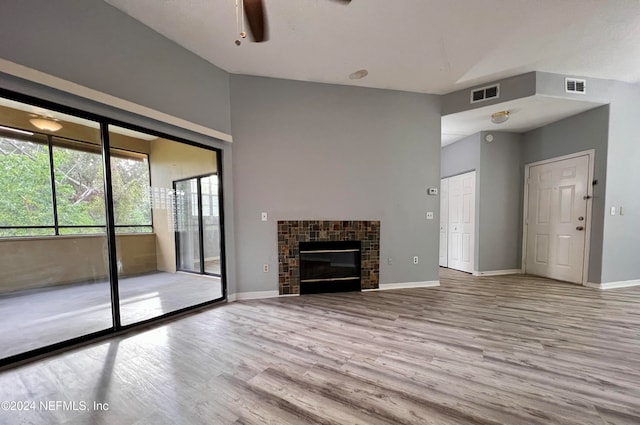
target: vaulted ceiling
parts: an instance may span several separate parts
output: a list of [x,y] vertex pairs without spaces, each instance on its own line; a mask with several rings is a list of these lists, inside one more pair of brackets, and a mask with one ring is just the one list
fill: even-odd
[[[112,5],[214,64],[233,73],[441,94],[504,77],[534,70],[635,82],[640,82],[640,0],[353,0],[348,6],[331,0],[265,0],[271,39],[264,43],[252,43],[246,40],[238,47],[234,42],[237,38],[236,0],[105,0]],[[368,69],[369,75],[361,80],[349,80],[348,75],[359,69]]]

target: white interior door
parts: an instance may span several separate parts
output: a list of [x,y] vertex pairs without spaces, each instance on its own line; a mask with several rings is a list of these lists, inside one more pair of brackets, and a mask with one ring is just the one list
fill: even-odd
[[441,179],[440,198],[440,237],[439,260],[439,265],[442,267],[448,267],[448,222],[449,216],[448,207],[449,205],[448,188],[449,179]]
[[582,283],[584,261],[587,208],[587,202],[589,171],[589,156],[585,155],[578,157],[529,167],[528,190],[528,200],[526,222],[526,238],[525,269],[527,273],[575,283]]
[[475,172],[476,171],[449,178],[448,186],[449,192],[448,254],[448,267],[467,272],[472,273],[474,269],[475,209]]
[[475,177],[475,171],[461,176],[462,180],[462,209],[461,213],[462,219],[462,265],[461,270],[471,273],[474,271],[474,257],[475,213],[475,190],[476,186]]

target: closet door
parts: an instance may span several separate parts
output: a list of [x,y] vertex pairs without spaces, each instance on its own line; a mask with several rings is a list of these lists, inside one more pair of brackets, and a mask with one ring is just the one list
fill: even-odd
[[460,270],[471,273],[474,271],[475,217],[475,191],[476,185],[475,176],[475,172],[473,172],[462,175],[462,203],[460,216],[461,218],[461,249],[462,251],[460,256],[461,260]]
[[442,267],[448,267],[448,236],[449,202],[449,195],[448,191],[449,179],[441,179],[440,198],[440,237],[439,260],[439,265]]
[[451,177],[448,184],[449,193],[448,250],[448,267],[459,270],[471,273],[474,269],[475,202],[475,171],[468,173]]
[[462,181],[460,176],[450,177],[448,187],[449,191],[448,238],[448,268],[460,269],[461,265],[461,254],[462,250],[461,243],[461,233],[462,229],[461,222],[462,196]]

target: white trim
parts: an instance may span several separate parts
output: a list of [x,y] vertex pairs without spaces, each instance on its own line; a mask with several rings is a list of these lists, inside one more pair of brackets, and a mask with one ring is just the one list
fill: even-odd
[[604,290],[631,287],[636,286],[640,286],[640,280],[629,280],[625,281],[621,281],[601,283],[586,282],[583,286]]
[[152,109],[78,84],[36,70],[4,59],[0,58],[0,72],[8,74],[43,85],[81,97],[123,110],[129,112],[163,122],[201,134],[216,138],[230,143],[234,140],[231,135],[205,126]]
[[[470,90],[470,104],[473,104],[501,98],[500,97],[500,83],[495,83],[497,84],[493,84],[486,86],[473,89]],[[492,87],[496,87],[496,96],[489,98],[483,97],[482,99],[476,100],[473,99],[473,93],[481,90],[484,92],[483,95],[486,96],[486,89],[490,88],[494,88]]]
[[[570,77],[566,77],[565,80],[565,93],[574,94],[580,94],[584,95],[586,94],[586,90],[587,80],[585,79],[576,78]],[[584,91],[581,92],[576,90],[572,91],[568,90],[568,81],[572,81],[577,85],[578,82],[582,82],[584,87]]]
[[505,270],[481,271],[475,271],[473,272],[473,276],[478,276],[476,277],[485,276],[494,276],[505,275],[522,274],[522,270],[520,269],[507,269]]
[[380,284],[379,288],[371,289],[363,289],[362,292],[378,291],[399,289],[416,288],[436,287],[441,285],[439,281],[425,281],[421,282],[408,282],[396,283]]
[[229,294],[227,298],[227,302],[231,302],[245,300],[261,299],[281,297],[278,290],[273,290],[271,291],[265,291],[243,292],[235,293],[233,294]]
[[523,223],[522,254],[521,273],[526,275],[526,257],[527,235],[527,218],[529,191],[528,185],[530,167],[571,159],[583,156],[588,156],[587,196],[588,196],[587,202],[585,224],[585,242],[583,258],[582,284],[587,287],[588,271],[590,250],[591,228],[593,200],[593,185],[595,161],[595,149],[591,149],[536,162],[525,165],[524,188],[523,211]]

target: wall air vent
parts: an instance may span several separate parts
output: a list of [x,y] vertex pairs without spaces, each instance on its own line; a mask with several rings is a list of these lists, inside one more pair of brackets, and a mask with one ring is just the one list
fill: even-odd
[[567,78],[565,80],[565,92],[568,93],[586,94],[586,80],[583,79]]
[[473,105],[473,103],[481,102],[493,99],[499,98],[500,91],[500,87],[499,83],[494,85],[485,87],[472,90],[470,97],[470,101]]

